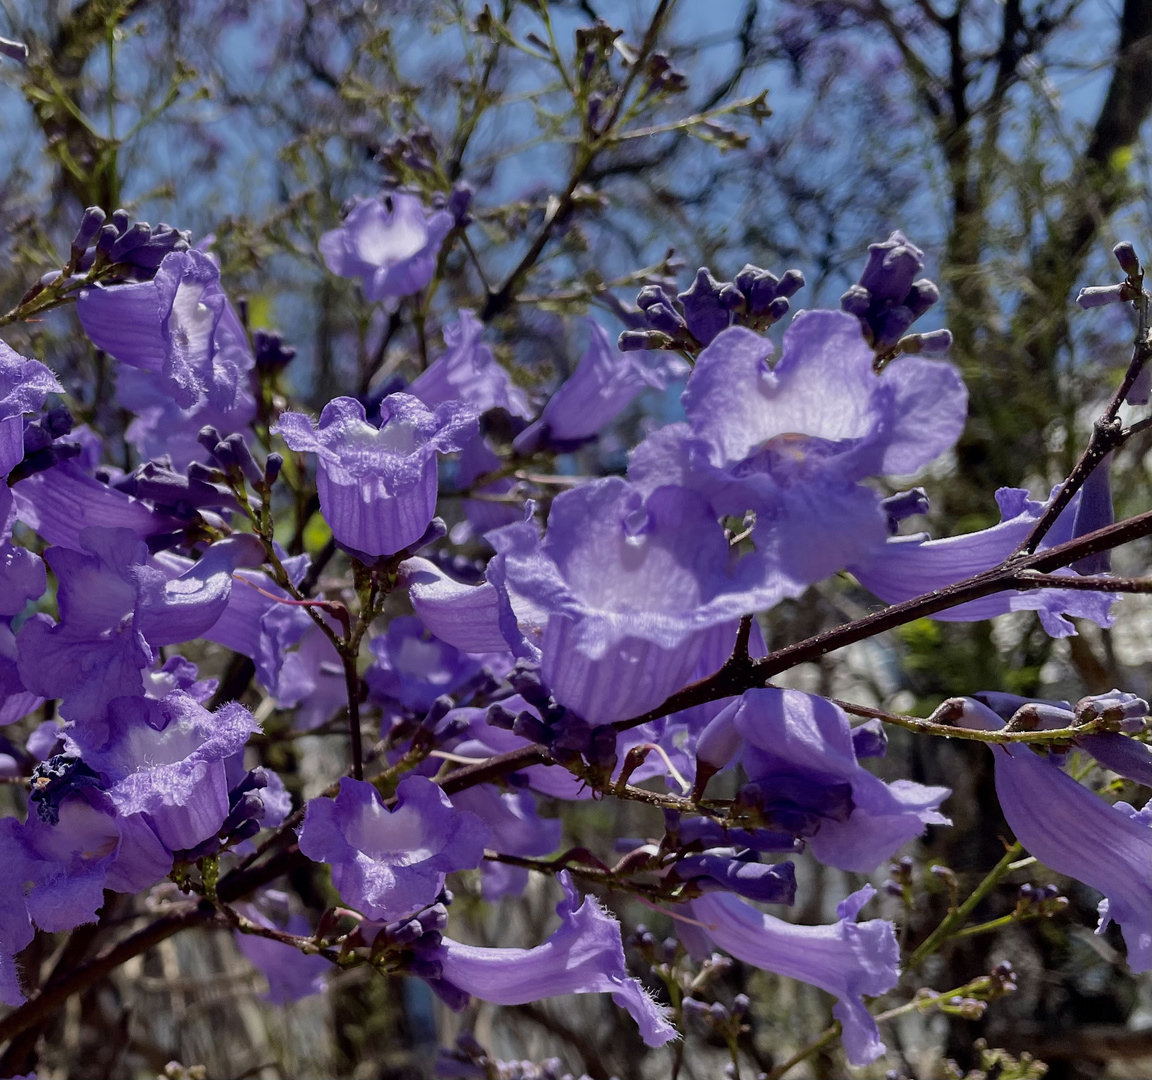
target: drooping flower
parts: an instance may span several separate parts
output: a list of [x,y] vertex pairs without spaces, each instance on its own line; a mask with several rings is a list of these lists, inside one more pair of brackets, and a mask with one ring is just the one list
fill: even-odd
[[508,651],[510,647],[500,628],[500,598],[494,585],[488,582],[477,585],[456,581],[441,568],[427,559],[411,557],[400,565],[400,584],[407,588],[412,605],[424,625],[440,639],[465,652],[478,653]]
[[326,233],[320,238],[319,247],[329,271],[342,277],[360,277],[365,299],[374,302],[411,295],[426,286],[434,273],[437,255],[444,239],[453,226],[453,216],[445,211],[437,211],[428,216],[418,196],[395,191],[384,199],[358,199],[339,228]]
[[480,672],[481,661],[434,637],[417,617],[400,616],[390,620],[386,633],[371,640],[368,645],[376,657],[376,663],[365,672],[364,678],[371,694],[377,701],[392,702],[413,713],[426,713],[438,696],[453,693]]
[[39,411],[49,393],[62,393],[63,389],[51,371],[39,361],[25,359],[0,340],[0,478],[7,477],[11,471],[24,457],[24,429],[23,414]]
[[[1022,543],[1059,489],[1055,488],[1047,502],[1033,500],[1026,489],[1002,488],[995,493],[1001,516],[1000,523],[985,530],[931,541],[926,534],[894,536],[865,550],[847,566],[862,584],[887,603],[896,603],[934,591],[998,565]],[[1088,618],[1105,628],[1111,626],[1115,594],[1056,588],[1019,591],[1007,590],[937,612],[930,617],[943,621],[978,621],[1014,611],[1037,611],[1044,629],[1055,638],[1077,633],[1069,616]],[[1082,532],[1091,531],[1104,507],[1097,504],[1095,513],[1081,512],[1083,492],[1078,492],[1041,541],[1038,551],[1064,543]],[[1101,516],[1098,525],[1107,524]]]
[[912,473],[951,447],[962,430],[966,415],[966,392],[956,370],[941,361],[902,356],[877,375],[873,369],[874,354],[862,338],[855,318],[837,311],[799,312],[784,334],[782,357],[770,367],[771,343],[744,327],[725,329],[701,354],[681,398],[688,422],[660,428],[633,452],[628,477],[646,492],[663,484],[680,484],[703,493],[717,512],[742,517],[749,509],[756,514],[752,538],[790,595],[838,570],[883,541],[888,532],[879,494],[859,482],[870,476]]
[[736,563],[714,514],[701,496],[682,488],[664,487],[645,498],[625,481],[610,477],[571,489],[553,500],[545,539],[526,521],[489,534],[498,553],[487,569],[490,583],[502,573],[497,589],[505,595],[520,624],[518,632],[540,650],[543,680],[557,701],[595,726],[634,716],[656,706],[688,681],[710,629],[776,599],[771,590],[750,585],[761,580],[759,567],[747,561]]
[[253,536],[237,537],[217,542],[183,574],[170,576],[149,563],[146,544],[130,530],[91,527],[81,534],[82,551],[50,547],[45,556],[60,582],[57,599],[61,621],[54,625],[47,615],[35,615],[26,622],[17,638],[18,664],[24,686],[44,697],[63,697],[62,712],[69,720],[98,721],[111,699],[143,693],[141,672],[152,663],[154,648],[192,639],[207,631],[225,610],[232,586],[232,572],[240,565],[257,565],[264,560],[262,546]]
[[481,861],[489,830],[474,814],[456,810],[437,784],[421,776],[408,776],[397,786],[397,803],[387,810],[375,788],[367,782],[343,778],[336,799],[317,798],[309,802],[300,835],[300,849],[308,858],[331,865],[333,882],[346,903],[373,919],[385,921],[402,918],[432,903],[444,887],[446,873],[476,867]]
[[620,353],[614,346],[605,331],[597,323],[589,322],[590,334],[589,344],[572,376],[561,385],[546,404],[539,419],[517,437],[514,446],[519,453],[527,453],[546,445],[562,449],[591,439],[613,420],[646,388],[662,390],[674,379],[687,373],[687,365],[677,358],[666,355],[631,352]]
[[440,953],[443,981],[468,994],[501,1005],[522,1004],[553,996],[575,993],[612,993],[613,1001],[632,1015],[647,1046],[660,1046],[677,1037],[676,1029],[668,1022],[667,1010],[655,1003],[637,979],[628,975],[618,923],[590,896],[582,901],[567,871],[557,876],[566,894],[556,908],[562,924],[545,943],[532,949],[489,948],[466,945],[444,937]]
[[218,410],[236,409],[247,390],[246,375],[255,362],[238,318],[220,286],[220,272],[215,262],[200,250],[188,250],[165,255],[153,280],[82,289],[76,309],[89,339],[116,359],[157,377],[162,388],[181,409],[191,409],[205,401]]
[[[929,787],[902,779],[886,784],[859,765],[848,717],[838,706],[823,698],[793,690],[750,689],[716,716],[700,740],[702,756],[713,747],[725,745],[726,751],[706,762],[714,773],[742,746],[742,764],[750,780],[740,792],[737,802],[752,813],[765,828],[785,830],[805,839],[818,860],[847,871],[870,872],[904,843],[920,835],[927,824],[949,824],[938,808],[950,789]],[[731,732],[736,738],[721,738],[721,731]]]
[[[321,956],[304,954],[292,945],[261,936],[236,932],[234,938],[237,947],[247,960],[264,975],[268,983],[268,992],[262,998],[272,1004],[286,1004],[323,991],[332,968],[331,964]],[[269,929],[279,930],[298,936],[308,936],[312,929],[303,915],[289,911],[287,894],[274,890],[265,890],[256,902],[237,904],[237,911],[256,925]]]
[[500,407],[513,416],[528,419],[532,416],[526,393],[513,383],[508,372],[496,359],[491,350],[482,340],[484,326],[470,310],[461,309],[457,323],[448,326],[443,330],[447,351],[430,364],[408,387],[408,392],[432,409],[448,401],[463,401],[473,406],[481,413]]
[[899,948],[892,923],[880,919],[857,923],[855,917],[876,891],[867,885],[837,905],[838,923],[821,926],[804,926],[788,923],[759,911],[729,893],[708,893],[692,902],[692,911],[714,943],[731,955],[753,966],[815,985],[838,998],[832,1014],[842,1023],[843,1044],[850,1064],[858,1066],[869,1064],[885,1051],[877,1026],[861,997],[879,995],[894,987],[899,977]]
[[81,535],[88,527],[129,529],[143,540],[182,529],[188,522],[165,512],[158,511],[143,500],[135,498],[93,478],[74,460],[63,460],[48,469],[21,480],[11,488],[17,517],[50,544],[78,551],[83,550]]
[[303,413],[282,412],[275,429],[293,450],[315,452],[319,460],[317,483],[322,512],[338,542],[371,558],[394,554],[421,539],[435,512],[437,485],[436,454],[459,450],[477,432],[477,411],[459,402],[445,402],[433,412],[415,397],[397,393],[382,401],[380,428],[368,423],[363,405],[351,397],[336,398],[323,408],[317,428]]
[[[1120,924],[1128,949],[1128,964],[1135,973],[1152,969],[1152,810],[1137,811],[1127,803],[1110,804],[1066,774],[1054,760],[1024,745],[1009,744],[993,747],[997,795],[1008,824],[1029,853],[1051,869],[1076,879],[1103,893],[1099,934],[1113,920]],[[990,707],[974,699],[958,699],[961,725],[997,731],[1004,722]]]

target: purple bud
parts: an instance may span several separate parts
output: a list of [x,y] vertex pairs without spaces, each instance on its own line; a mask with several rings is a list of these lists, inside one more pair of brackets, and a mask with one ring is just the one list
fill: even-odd
[[902,352],[909,354],[941,355],[946,353],[950,350],[953,343],[953,335],[948,329],[941,329],[920,334],[907,335],[899,340],[898,344]]
[[269,454],[266,460],[264,470],[264,481],[267,486],[271,487],[276,481],[281,471],[283,464],[283,456],[274,452]]
[[113,212],[111,220],[111,224],[115,227],[117,236],[122,235],[129,227],[131,219],[127,210],[120,208]]
[[0,38],[0,55],[5,56],[19,63],[26,63],[28,55],[28,46],[24,43],[1,37]]
[[505,730],[512,730],[517,716],[499,702],[488,707],[485,718],[485,722],[490,725]]
[[745,299],[741,291],[732,282],[724,285],[720,291],[718,298],[721,306],[726,310],[733,311],[739,310],[745,306]]
[[688,1016],[703,1020],[710,1012],[709,1007],[706,1003],[696,998],[688,997],[683,1000],[682,1006],[684,1013]]
[[797,269],[789,269],[782,276],[776,289],[777,296],[789,298],[805,286],[806,282],[803,273]]
[[206,425],[200,429],[197,438],[198,443],[210,454],[214,455],[216,446],[222,442],[222,437],[219,431],[214,427],[210,425]]
[[660,347],[671,342],[668,335],[657,331],[637,331],[631,330],[622,332],[619,336],[617,344],[619,349],[623,352],[634,351],[641,351]]
[[256,463],[242,434],[237,432],[229,435],[224,441],[231,449],[232,456],[248,481],[254,486],[258,486],[263,482],[264,472]]
[[923,252],[909,241],[898,229],[883,243],[869,245],[868,262],[858,282],[877,300],[901,304],[910,290],[916,275],[923,269]]
[[788,299],[782,296],[777,296],[768,306],[768,314],[774,321],[778,321],[788,313],[789,309],[789,303]]
[[646,309],[647,319],[652,328],[665,334],[672,338],[682,337],[687,329],[687,325],[682,317],[668,304],[655,304]]
[[1076,299],[1077,305],[1084,310],[1116,303],[1125,302],[1127,289],[1126,283],[1120,283],[1115,285],[1088,287],[1081,290]]
[[940,298],[939,288],[930,279],[920,279],[912,284],[907,294],[903,299],[903,305],[911,310],[915,319],[917,319],[927,312]]
[[446,208],[452,215],[457,226],[463,227],[471,223],[473,219],[469,212],[473,197],[473,189],[465,182],[460,182],[453,187],[447,199]]
[[448,695],[440,695],[433,702],[420,725],[427,731],[434,731],[437,726],[454,707],[454,700]]
[[253,332],[253,347],[257,367],[260,371],[271,373],[282,370],[296,355],[296,349],[284,345],[280,332],[258,329]]
[[709,1015],[712,1022],[717,1025],[721,1025],[726,1023],[730,1019],[730,1015],[726,1007],[721,1002],[715,1002],[709,1008]]
[[543,744],[550,740],[552,733],[536,716],[526,710],[517,714],[512,725],[513,733],[532,742]]
[[107,223],[100,228],[96,245],[98,250],[106,253],[115,243],[119,236],[119,232],[115,224]]
[[649,285],[642,288],[637,295],[637,306],[644,311],[655,305],[672,306],[672,300],[662,287],[655,285]]
[[871,306],[871,297],[868,290],[857,284],[853,284],[840,298],[841,309],[859,318],[865,318]]
[[136,222],[130,228],[123,232],[109,248],[107,253],[110,260],[116,262],[123,261],[125,256],[135,248],[145,244],[151,236],[151,230],[149,224],[142,222]]
[[1122,241],[1113,247],[1113,254],[1123,271],[1130,277],[1137,277],[1141,272],[1140,261],[1135,252],[1133,245],[1127,241]]
[[99,233],[106,219],[105,211],[101,207],[93,206],[85,209],[80,225],[70,247],[73,253],[79,253],[84,251],[92,244]]
[[729,325],[729,314],[719,300],[723,286],[713,277],[708,269],[703,267],[699,269],[691,287],[677,296],[684,308],[684,316],[690,332],[702,344],[707,345],[724,329]]

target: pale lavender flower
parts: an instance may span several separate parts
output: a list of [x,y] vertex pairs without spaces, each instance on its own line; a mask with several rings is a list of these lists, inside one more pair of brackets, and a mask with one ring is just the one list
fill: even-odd
[[363,405],[351,397],[336,398],[323,408],[317,428],[303,413],[283,412],[274,429],[293,450],[314,452],[319,460],[317,483],[322,512],[338,542],[369,557],[391,556],[421,539],[435,512],[437,488],[436,454],[458,450],[477,432],[477,411],[459,402],[445,402],[432,412],[417,398],[397,392],[382,401],[380,427],[368,423]]
[[[1054,871],[1076,879],[1104,894],[1098,934],[1113,920],[1120,924],[1128,949],[1128,964],[1135,973],[1152,969],[1152,810],[1139,811],[1123,801],[1111,805],[1066,774],[1056,762],[1024,745],[1010,744],[993,747],[996,789],[1002,810],[1018,841],[1037,859]],[[989,706],[973,699],[958,699],[963,711],[959,722],[968,727],[997,731],[1004,722]]]
[[860,1066],[870,1063],[885,1051],[877,1026],[861,997],[879,995],[893,988],[899,977],[899,948],[892,923],[884,920],[855,921],[860,910],[876,892],[869,885],[845,898],[837,907],[838,921],[832,925],[798,926],[760,912],[730,894],[709,893],[692,902],[692,911],[714,943],[736,958],[762,969],[810,983],[838,998],[832,1014],[841,1022],[844,1048],[850,1064]]
[[384,199],[357,199],[340,228],[324,233],[318,246],[329,270],[341,277],[360,277],[366,299],[374,302],[411,295],[426,286],[433,276],[439,249],[454,223],[451,213],[439,210],[428,216],[418,196],[396,191]]
[[677,1037],[676,1029],[669,1023],[666,1009],[655,1003],[638,980],[628,975],[618,924],[592,896],[581,901],[567,871],[557,876],[566,894],[556,909],[562,924],[544,944],[533,949],[489,948],[466,945],[444,937],[440,954],[443,981],[466,993],[497,1004],[514,1005],[538,1001],[543,998],[572,993],[612,993],[613,1001],[632,1015],[647,1046],[660,1046]]
[[397,802],[392,809],[385,808],[376,789],[367,782],[343,778],[336,799],[317,798],[309,802],[300,835],[300,850],[312,860],[331,864],[333,882],[346,903],[375,920],[396,920],[433,903],[444,886],[446,873],[475,867],[481,862],[489,830],[474,814],[456,810],[437,784],[421,776],[408,776],[397,786]]

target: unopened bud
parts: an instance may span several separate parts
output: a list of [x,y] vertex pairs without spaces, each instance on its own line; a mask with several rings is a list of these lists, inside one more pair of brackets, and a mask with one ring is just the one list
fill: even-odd
[[1123,271],[1130,277],[1136,278],[1141,272],[1141,266],[1140,261],[1135,252],[1133,245],[1127,241],[1122,241],[1113,247],[1113,254]]

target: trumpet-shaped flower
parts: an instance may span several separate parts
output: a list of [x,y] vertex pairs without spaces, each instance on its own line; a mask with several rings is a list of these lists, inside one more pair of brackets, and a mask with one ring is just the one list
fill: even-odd
[[434,516],[437,490],[436,454],[459,450],[478,431],[476,410],[459,402],[444,402],[433,412],[415,397],[397,393],[383,400],[379,428],[367,421],[363,404],[349,397],[336,398],[323,408],[317,428],[301,413],[283,412],[275,429],[293,450],[314,452],[319,460],[317,484],[322,512],[338,542],[370,558],[395,554],[420,539]]
[[[1104,894],[1099,933],[1113,920],[1120,924],[1128,949],[1128,964],[1135,973],[1152,969],[1152,810],[1137,811],[1124,801],[1111,805],[1064,772],[1056,762],[1024,745],[993,746],[996,790],[1004,815],[1017,838],[1033,856],[1053,870],[1076,879]],[[997,731],[1004,721],[987,705],[972,699],[962,699],[963,714],[959,722],[968,727]]]
[[880,995],[895,986],[899,976],[899,948],[892,923],[882,919],[856,923],[856,916],[876,891],[867,885],[837,906],[838,922],[823,926],[804,926],[788,923],[757,910],[729,893],[709,893],[692,902],[692,912],[715,944],[745,963],[817,986],[838,998],[832,1014],[841,1022],[844,1047],[850,1063],[857,1066],[868,1064],[885,1051],[877,1026],[861,997]]
[[489,948],[466,945],[444,937],[441,948],[442,980],[461,991],[497,1004],[516,1005],[564,994],[611,993],[615,1003],[631,1013],[647,1046],[659,1046],[677,1037],[675,1028],[668,1022],[667,1010],[654,1002],[637,979],[628,976],[618,923],[591,896],[582,901],[567,872],[558,875],[565,896],[556,908],[562,924],[545,943],[532,949]]
[[472,813],[456,810],[438,786],[422,776],[408,776],[397,787],[397,804],[391,809],[386,808],[371,783],[343,778],[336,799],[317,798],[309,802],[300,835],[300,850],[311,859],[331,865],[333,882],[346,902],[373,920],[399,920],[434,902],[444,886],[446,873],[479,866],[489,834],[487,827]]
[[329,271],[341,277],[360,277],[365,298],[374,302],[411,295],[429,283],[435,269],[436,258],[444,239],[453,226],[453,216],[446,211],[426,212],[418,197],[398,191],[383,199],[358,199],[340,227],[323,234],[318,245]]

